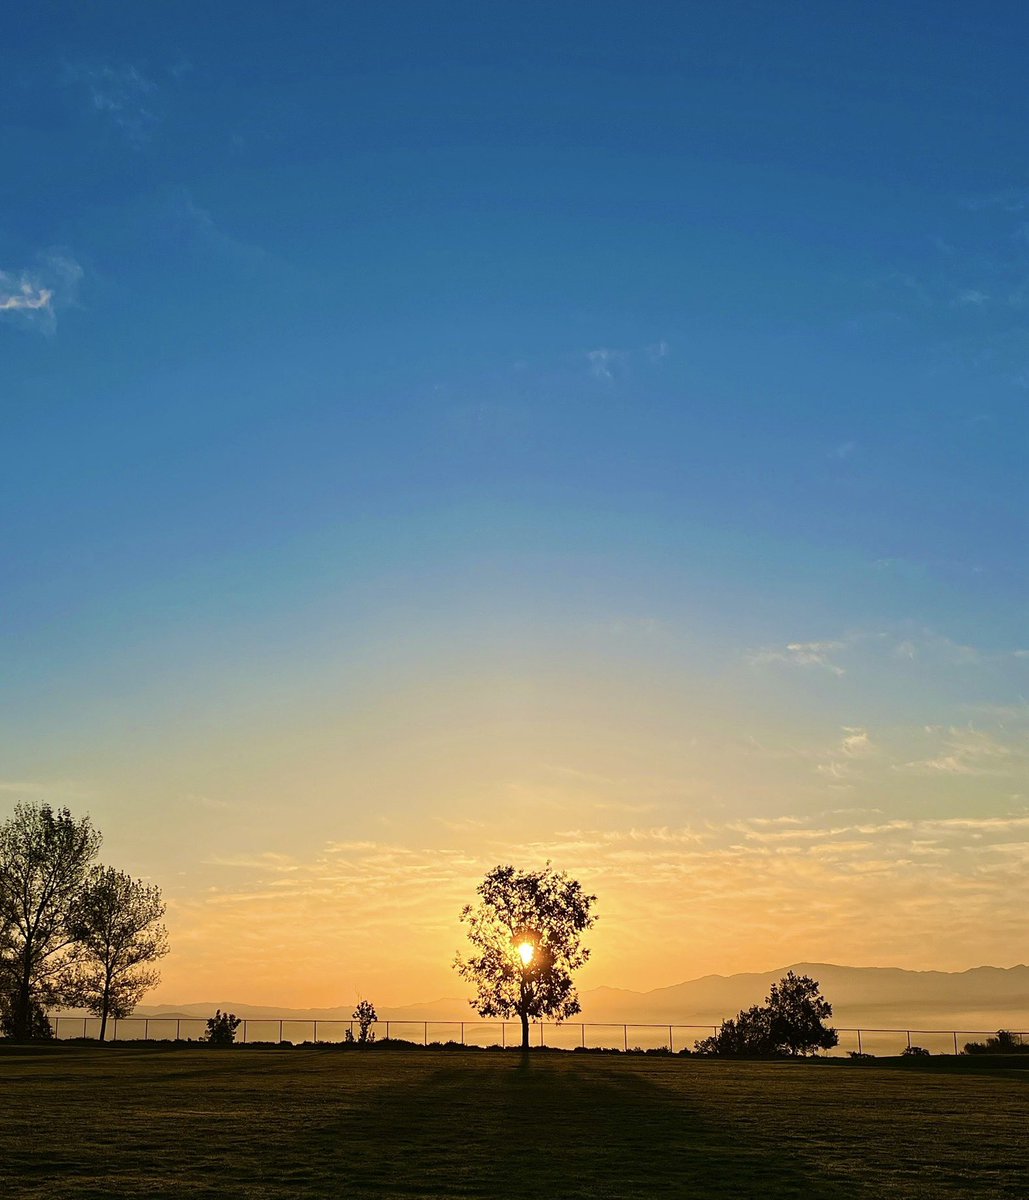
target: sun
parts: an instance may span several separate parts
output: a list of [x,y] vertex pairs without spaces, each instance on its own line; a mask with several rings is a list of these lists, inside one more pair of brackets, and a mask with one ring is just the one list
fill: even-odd
[[517,946],[517,951],[521,959],[524,966],[529,966],[534,958],[535,950],[532,944],[528,942],[523,942]]

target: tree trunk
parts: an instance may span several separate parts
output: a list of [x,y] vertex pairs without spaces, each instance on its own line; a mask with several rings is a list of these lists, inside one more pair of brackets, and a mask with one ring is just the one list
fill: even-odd
[[110,1005],[110,999],[111,985],[109,975],[104,982],[104,988],[101,1000],[101,1021],[99,1035],[99,1042],[105,1042],[107,1024]]
[[529,1024],[528,1015],[524,1012],[520,1013],[522,1029],[522,1042],[521,1047],[523,1054],[527,1053],[530,1047],[529,1038]]
[[12,1034],[15,1041],[31,1041],[32,1030],[31,979],[27,962],[20,978],[12,1015]]

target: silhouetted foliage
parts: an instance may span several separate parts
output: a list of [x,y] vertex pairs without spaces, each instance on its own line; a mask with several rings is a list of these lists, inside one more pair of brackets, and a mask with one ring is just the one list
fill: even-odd
[[75,970],[69,989],[77,1003],[101,1018],[99,1040],[105,1040],[108,1017],[123,1018],[129,1016],[144,994],[159,983],[160,973],[146,967],[167,953],[167,934],[160,922],[166,910],[158,887],[133,879],[125,873],[112,868],[94,867],[90,872],[70,924],[71,932],[78,945]]
[[102,840],[87,816],[77,821],[66,807],[56,810],[45,804],[16,804],[13,816],[0,826],[0,991],[3,995],[4,1025],[13,1039],[26,1040],[39,1035],[42,1028],[38,1012],[64,999],[76,956],[73,921],[89,868]]
[[839,1042],[836,1030],[824,1025],[824,1020],[832,1015],[832,1006],[820,995],[818,982],[807,976],[798,976],[791,971],[772,987],[764,1005],[741,1011],[736,1018],[726,1020],[716,1035],[696,1042],[697,1053],[733,1057],[774,1056],[803,1056],[835,1047]]
[[999,1030],[996,1036],[987,1038],[986,1043],[970,1042],[964,1046],[964,1054],[996,1054],[1029,1053],[1029,1044],[1025,1044],[1014,1034],[1007,1030]]
[[916,1045],[910,1045],[902,1051],[902,1057],[925,1057],[930,1056],[930,1051],[923,1047]]
[[[597,897],[585,893],[579,883],[548,864],[540,871],[520,871],[500,864],[489,872],[478,887],[479,904],[465,906],[460,915],[474,952],[465,960],[459,953],[454,964],[460,975],[476,987],[476,997],[469,1003],[483,1017],[508,1018],[516,1015],[521,1019],[523,1051],[529,1049],[529,1019],[549,1016],[563,1021],[581,1011],[571,973],[586,962],[590,952],[582,945],[582,934],[596,922],[590,910]],[[519,954],[519,946],[527,947],[528,960]]]
[[213,1046],[229,1046],[235,1043],[236,1032],[242,1020],[232,1013],[222,1013],[219,1008],[214,1016],[207,1019],[206,1026],[206,1042]]
[[[46,1010],[40,1002],[34,998],[30,1000],[28,1028],[28,1040],[52,1040],[55,1035]],[[5,1037],[14,1038],[16,1028],[11,1000],[11,995],[0,996],[0,1034]]]
[[374,1005],[370,1001],[362,999],[357,1005],[353,1013],[353,1020],[357,1021],[359,1029],[357,1041],[363,1044],[375,1041],[375,1034],[371,1027],[378,1019]]

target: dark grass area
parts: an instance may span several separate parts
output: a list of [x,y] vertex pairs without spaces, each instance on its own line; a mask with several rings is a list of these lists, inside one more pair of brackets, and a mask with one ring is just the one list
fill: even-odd
[[23,1049],[0,1048],[0,1195],[7,1197],[467,1197],[989,1197],[1029,1196],[1029,1071],[932,1058],[923,1064],[825,1062],[755,1063],[669,1058],[540,1054],[523,1069],[518,1054],[431,1051],[231,1050],[67,1046]]

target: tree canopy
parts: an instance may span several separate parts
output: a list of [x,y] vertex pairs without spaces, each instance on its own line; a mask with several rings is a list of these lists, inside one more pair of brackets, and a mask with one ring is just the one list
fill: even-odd
[[473,950],[467,957],[457,956],[455,966],[461,976],[475,986],[476,996],[469,1002],[482,1017],[517,1018],[522,1022],[522,1049],[528,1049],[529,1020],[552,1017],[562,1021],[581,1011],[572,973],[586,962],[590,954],[581,937],[596,921],[591,909],[597,897],[585,893],[579,882],[548,864],[540,871],[521,871],[510,865],[498,865],[489,872],[477,888],[478,904],[465,906],[460,916]]
[[61,1000],[75,961],[75,939],[71,926],[89,868],[103,840],[86,816],[77,820],[66,807],[55,810],[45,803],[16,805],[12,817],[0,825],[0,985],[4,1032],[17,1039],[29,1039],[36,1033],[43,1007]]
[[820,993],[818,981],[791,971],[772,986],[764,1005],[741,1011],[736,1018],[724,1021],[718,1033],[697,1043],[698,1053],[731,1056],[802,1056],[833,1048],[839,1042],[836,1030],[823,1024],[832,1014],[832,1006]]
[[166,934],[159,923],[164,910],[159,890],[119,871],[93,865],[103,839],[88,817],[76,818],[68,809],[42,804],[16,804],[12,816],[0,824],[0,1024],[4,1035],[20,1040],[51,1036],[47,1009],[58,1004],[82,1004],[101,1017],[101,1038],[106,1033],[106,1017],[127,1015],[158,976],[144,967],[167,951]]
[[122,1018],[129,1015],[146,992],[157,985],[161,974],[149,966],[168,952],[167,933],[161,922],[165,909],[160,889],[110,867],[94,867],[89,873],[70,922],[70,930],[78,949],[75,972],[69,986],[75,1000],[101,1019],[99,1039],[105,1040],[108,1017]]

